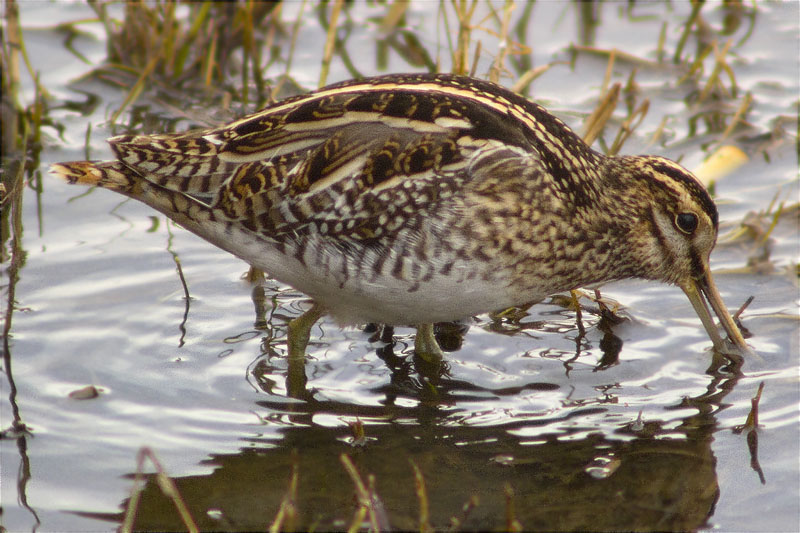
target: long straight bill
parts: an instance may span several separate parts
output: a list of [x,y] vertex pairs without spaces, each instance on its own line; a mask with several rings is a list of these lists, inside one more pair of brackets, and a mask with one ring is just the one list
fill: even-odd
[[688,297],[715,347],[720,350],[724,349],[724,342],[720,335],[708,306],[710,305],[733,344],[746,352],[750,351],[739,329],[727,309],[717,289],[710,272],[706,271],[700,279],[691,279],[680,286]]

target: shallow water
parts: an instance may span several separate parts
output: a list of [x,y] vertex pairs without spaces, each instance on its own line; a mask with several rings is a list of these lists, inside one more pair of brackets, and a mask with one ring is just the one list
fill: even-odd
[[[115,529],[130,496],[139,448],[149,447],[176,483],[195,520],[204,529],[267,530],[288,490],[293,465],[297,467],[297,529],[347,529],[355,513],[354,486],[339,457],[347,453],[365,481],[370,473],[388,524],[395,529],[419,528],[420,509],[412,463],[423,475],[433,527],[445,528],[457,517],[466,529],[505,529],[509,501],[523,529],[704,529],[751,531],[795,531],[800,528],[798,287],[796,266],[800,253],[797,211],[781,218],[771,237],[769,273],[736,273],[761,249],[751,240],[719,245],[711,258],[717,284],[732,311],[755,294],[742,318],[757,356],[746,358],[739,376],[729,363],[712,357],[707,336],[681,290],[638,280],[608,284],[601,293],[621,303],[626,321],[608,329],[591,302],[583,311],[583,335],[573,312],[551,301],[534,306],[516,321],[477,316],[447,358],[445,373],[432,375],[414,361],[412,329],[397,328],[393,345],[370,340],[371,334],[323,320],[312,332],[303,402],[289,398],[285,341],[286,321],[309,307],[302,295],[269,279],[263,287],[266,326],[255,328],[254,287],[242,279],[247,265],[164,220],[147,208],[104,191],[86,191],[45,177],[41,195],[26,189],[23,206],[25,264],[20,270],[9,346],[12,364],[1,379],[3,430],[10,426],[14,407],[32,433],[0,440],[2,525],[9,530],[66,531]],[[735,33],[732,66],[742,94],[724,105],[737,106],[744,92],[754,95],[746,126],[727,140],[748,152],[750,161],[715,185],[724,235],[751,211],[764,211],[776,195],[788,204],[797,203],[798,4],[760,4],[750,37],[745,23]],[[89,116],[57,108],[50,115],[67,127],[61,139],[50,129],[39,170],[56,161],[83,159],[86,124],[92,123],[91,158],[109,157],[104,139],[114,133],[105,122],[125,96],[93,82],[68,83],[89,68],[66,49],[53,25],[92,14],[80,4],[20,4],[28,54],[53,98],[83,100],[77,89],[99,92],[103,103]],[[700,120],[694,132],[691,118],[700,111],[687,104],[675,68],[640,64],[636,77],[642,95],[651,100],[650,112],[623,151],[660,153],[695,168],[722,134]],[[595,105],[607,58],[582,53],[572,69],[566,60],[533,83],[533,95],[576,128]],[[651,58],[662,19],[668,22],[667,42],[675,43],[689,6],[648,5],[629,18],[619,4],[603,6],[595,44]],[[537,4],[529,31],[536,64],[569,58],[566,48],[577,35],[574,9],[565,3]],[[156,530],[181,528],[179,518],[152,478],[147,478],[136,526]],[[299,47],[294,77],[310,89],[317,82],[320,46]],[[84,25],[89,33],[74,44],[92,62],[103,60],[104,38],[96,25]],[[433,49],[435,9],[418,3],[408,17]],[[368,8],[352,15],[364,25],[351,36],[351,50],[372,48]],[[757,433],[740,433],[760,383],[764,383]],[[299,43],[321,42],[317,19],[306,16]],[[98,399],[76,400],[69,393],[91,383],[101,390]],[[187,306],[172,254],[179,256],[191,295]],[[618,62],[612,80],[626,82],[634,64]],[[725,13],[712,6],[703,12],[711,24],[720,24]],[[666,142],[648,142],[666,115]],[[346,70],[334,61],[329,82],[347,78]],[[351,423],[363,422],[364,442],[354,442]],[[394,54],[390,70],[412,69]],[[474,496],[478,503],[464,516],[462,507]],[[31,80],[25,80],[23,98],[32,98]],[[360,68],[375,73],[370,56]],[[495,41],[483,35],[487,54]]]

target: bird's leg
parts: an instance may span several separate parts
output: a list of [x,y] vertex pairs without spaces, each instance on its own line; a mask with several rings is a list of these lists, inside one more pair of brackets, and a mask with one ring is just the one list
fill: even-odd
[[433,363],[441,362],[444,356],[442,351],[434,335],[434,327],[432,323],[418,325],[415,340],[415,351],[417,355],[426,361]]
[[310,309],[300,316],[290,321],[288,325],[287,340],[288,350],[290,359],[301,359],[305,358],[307,345],[309,341],[311,328],[324,313],[324,311],[320,305],[314,303]]
[[287,339],[288,351],[288,370],[286,380],[287,396],[298,399],[308,399],[308,393],[306,389],[307,377],[305,373],[305,359],[307,345],[309,341],[311,328],[324,313],[322,307],[315,303],[311,308],[300,316],[290,321],[288,325]]

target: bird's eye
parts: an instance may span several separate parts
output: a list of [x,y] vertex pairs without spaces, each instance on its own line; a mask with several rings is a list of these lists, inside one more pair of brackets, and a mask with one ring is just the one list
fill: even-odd
[[692,213],[681,213],[676,215],[675,220],[675,224],[678,229],[685,234],[690,235],[696,230],[698,223],[698,219],[696,214]]

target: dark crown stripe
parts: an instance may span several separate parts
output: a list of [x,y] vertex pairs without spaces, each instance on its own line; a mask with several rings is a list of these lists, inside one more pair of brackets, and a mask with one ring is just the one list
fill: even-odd
[[677,167],[661,163],[654,163],[651,165],[654,170],[667,176],[673,180],[681,184],[689,193],[692,197],[703,209],[712,221],[714,228],[718,228],[718,211],[712,199],[704,187],[691,175]]

